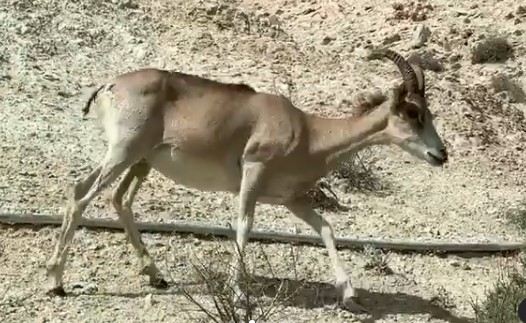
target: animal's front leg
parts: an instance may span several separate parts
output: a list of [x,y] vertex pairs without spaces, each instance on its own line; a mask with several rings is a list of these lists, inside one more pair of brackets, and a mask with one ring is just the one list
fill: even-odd
[[365,309],[359,304],[356,290],[352,286],[350,280],[341,263],[337,253],[334,234],[331,225],[319,214],[313,209],[307,198],[303,197],[294,201],[290,202],[285,205],[294,215],[301,219],[315,230],[321,237],[327,249],[336,277],[336,281],[335,286],[340,300],[347,309],[351,311],[362,311]]
[[238,299],[243,296],[239,285],[241,277],[241,271],[246,269],[241,266],[244,266],[244,250],[248,241],[248,236],[253,224],[255,208],[258,192],[259,185],[263,170],[263,164],[254,162],[246,162],[243,166],[243,172],[240,189],[239,198],[239,206],[236,231],[236,237],[237,249],[233,259],[232,268],[233,272],[231,276],[231,286],[233,287],[235,295]]

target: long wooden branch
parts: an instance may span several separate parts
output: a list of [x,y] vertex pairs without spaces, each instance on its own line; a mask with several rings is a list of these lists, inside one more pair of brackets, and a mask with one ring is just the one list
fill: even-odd
[[[526,249],[526,242],[475,243],[429,242],[423,242],[370,239],[336,238],[337,247],[356,248],[362,248],[367,245],[382,249],[402,251],[437,252],[495,252],[514,251]],[[178,221],[171,223],[136,222],[139,231],[155,233],[182,233],[203,236],[226,237],[233,237],[234,233],[232,229],[225,227]],[[315,235],[295,234],[283,232],[277,232],[258,230],[252,230],[248,239],[266,242],[293,243],[302,244],[323,245],[321,238]],[[0,214],[0,223],[11,225],[17,224],[43,226],[49,225],[60,226],[62,222],[62,216],[19,214]],[[79,226],[96,229],[104,229],[123,230],[122,223],[111,219],[89,218],[83,217]]]

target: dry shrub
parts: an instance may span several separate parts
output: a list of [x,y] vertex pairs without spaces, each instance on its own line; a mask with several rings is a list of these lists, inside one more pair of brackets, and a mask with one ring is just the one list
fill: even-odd
[[372,149],[368,148],[361,151],[353,155],[349,160],[341,162],[338,167],[327,176],[321,179],[307,194],[310,198],[315,208],[330,211],[344,211],[349,209],[349,206],[341,203],[333,188],[336,187],[340,190],[346,193],[353,192],[376,194],[387,188],[387,183],[381,180],[374,172],[374,168],[378,160],[375,155]]
[[[526,298],[526,253],[523,251],[518,257],[518,267],[511,267],[507,266],[494,284],[492,289],[486,291],[485,295],[485,299],[480,302],[471,301],[471,305],[475,313],[475,323],[500,323],[519,322],[517,309],[520,302]],[[511,210],[508,216],[510,223],[517,229],[522,231],[526,230],[526,202],[523,202],[517,209]]]
[[327,176],[321,179],[314,188],[310,190],[308,194],[311,198],[316,208],[331,211],[340,211],[348,210],[349,206],[341,203],[334,189],[335,188],[345,193],[349,193],[354,192],[368,194],[380,194],[388,188],[388,183],[380,178],[375,172],[375,167],[379,160],[373,148],[367,148],[354,154],[349,160],[341,162],[338,167]]
[[[231,260],[224,257],[205,259],[195,256],[190,261],[193,276],[197,284],[203,287],[200,293],[201,297],[197,297],[186,286],[181,289],[186,298],[201,315],[205,314],[207,322],[224,322],[233,323],[254,321],[259,322],[267,321],[299,293],[303,286],[297,286],[294,290],[290,290],[284,280],[280,281],[275,275],[267,255],[261,247],[261,252],[267,268],[266,276],[270,276],[270,279],[262,279],[257,277],[254,270],[249,271],[245,255],[241,255],[235,241],[230,245],[233,245],[232,256],[239,255],[241,267],[239,285],[241,294],[239,302],[235,302],[234,289],[229,283],[228,279],[233,270]],[[297,278],[297,258],[291,245],[291,255],[292,263],[290,267]],[[276,281],[282,283],[275,285]]]
[[487,291],[484,300],[479,303],[472,301],[471,305],[475,313],[475,323],[502,323],[519,322],[517,308],[519,303],[526,298],[526,259],[523,253],[520,260],[520,268],[509,269],[506,275],[501,275],[495,283],[492,289]]
[[329,175],[334,182],[337,182],[340,188],[345,192],[378,193],[386,188],[386,183],[380,180],[380,178],[375,174],[374,170],[379,159],[372,148],[367,148],[355,154],[347,161],[341,162],[339,167]]
[[423,21],[427,19],[433,12],[434,8],[431,4],[426,1],[422,0],[412,1],[405,3],[397,2],[392,5],[394,12],[392,16],[387,19],[391,20],[402,20]]
[[471,128],[468,135],[471,137],[478,137],[483,145],[501,144],[501,140],[502,134],[522,132],[526,131],[526,122],[524,113],[520,110],[509,104],[488,87],[480,84],[460,88],[461,100],[467,103],[471,110],[464,113],[464,117],[471,121]]
[[478,42],[472,47],[471,52],[472,57],[471,60],[472,64],[493,63],[502,62],[513,56],[513,49],[505,36],[490,36],[483,40]]
[[226,1],[199,1],[186,12],[187,17],[199,23],[209,24],[211,22],[216,25],[219,30],[232,30],[237,33],[248,34],[257,34],[259,37],[266,36],[273,38],[285,40],[290,38],[281,27],[281,24],[277,16],[265,12],[263,13],[245,12],[237,5],[231,1]]
[[526,103],[526,94],[519,83],[515,81],[508,76],[502,73],[497,74],[491,77],[491,85],[496,93],[505,92],[510,97],[510,102],[519,103]]

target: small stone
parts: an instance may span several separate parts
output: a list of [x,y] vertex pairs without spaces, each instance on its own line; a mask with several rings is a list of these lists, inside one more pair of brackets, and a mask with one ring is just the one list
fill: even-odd
[[82,294],[92,294],[98,291],[98,288],[96,284],[94,283],[90,283],[78,282],[73,284],[72,285],[72,289],[77,291]]
[[423,69],[432,71],[436,72],[440,72],[444,71],[444,67],[442,63],[439,59],[435,58],[433,52],[426,52],[419,54],[414,52],[409,55],[408,60],[411,63],[417,65]]
[[462,58],[463,57],[462,54],[454,54],[449,57],[449,61],[452,63],[459,62]]
[[468,29],[463,30],[461,34],[461,36],[463,39],[467,39],[471,37],[472,36],[474,32],[473,30],[468,28]]
[[415,29],[413,33],[413,35],[412,44],[414,48],[420,47],[426,43],[431,33],[430,29],[425,26],[426,25],[420,24]]
[[118,4],[120,8],[125,9],[137,9],[139,6],[131,0],[121,0],[119,4]]
[[74,96],[74,92],[73,94],[71,91],[64,89],[65,90],[60,90],[57,92],[57,96],[58,95],[64,98],[70,98]]
[[461,68],[461,64],[457,62],[451,65],[451,69],[456,70],[460,69]]
[[458,260],[452,260],[450,263],[451,266],[456,267],[460,267],[461,264],[460,263]]
[[325,36],[322,40],[322,45],[327,45],[331,43],[335,38],[329,36]]
[[526,6],[518,6],[517,11],[516,9],[516,14],[520,16],[526,16]]
[[392,6],[394,10],[398,11],[402,11],[404,9],[404,5],[401,3],[394,3]]
[[280,26],[280,21],[276,15],[273,14],[268,17],[269,20],[269,24],[272,26]]
[[389,36],[384,39],[383,42],[384,45],[388,45],[401,40],[401,36],[399,34],[395,34],[390,36]]

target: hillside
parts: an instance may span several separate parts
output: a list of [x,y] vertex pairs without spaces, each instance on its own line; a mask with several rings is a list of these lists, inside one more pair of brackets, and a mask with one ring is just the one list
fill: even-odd
[[[526,94],[526,9],[509,0],[465,1],[344,1],[238,0],[210,1],[114,0],[110,1],[10,0],[0,3],[0,212],[61,214],[65,204],[64,190],[98,163],[105,149],[102,133],[92,114],[84,121],[80,112],[90,90],[114,75],[142,67],[158,67],[192,73],[222,81],[246,83],[261,91],[286,94],[301,109],[325,115],[340,116],[351,114],[349,100],[356,91],[378,86],[384,89],[400,81],[398,72],[392,63],[364,59],[370,46],[386,45],[407,56],[414,52],[424,58],[430,107],[436,118],[435,122],[450,151],[450,163],[442,169],[432,168],[394,147],[375,148],[366,156],[378,188],[375,192],[345,189],[344,180],[330,180],[340,199],[350,205],[350,211],[322,211],[335,227],[338,236],[470,242],[519,241],[525,234],[510,224],[508,215],[522,205],[526,197]],[[66,271],[66,284],[96,285],[97,294],[53,300],[42,294],[44,280],[43,265],[50,254],[57,228],[30,229],[2,226],[0,245],[0,292],[5,290],[3,302],[0,296],[0,314],[10,322],[109,322],[113,320],[137,322],[179,322],[191,315],[181,309],[188,302],[179,294],[157,294],[137,275],[135,254],[122,233],[77,231]],[[339,251],[355,286],[369,290],[365,303],[374,308],[373,315],[356,315],[322,306],[311,308],[289,305],[276,317],[301,322],[461,322],[474,316],[469,300],[481,298],[505,268],[516,263],[515,257],[464,258],[389,253],[388,265],[396,274],[386,275],[365,269],[370,255],[343,250]],[[153,172],[135,200],[136,219],[152,221],[188,220],[225,225],[235,214],[236,197],[225,194],[204,193],[177,186]],[[143,237],[161,269],[177,280],[188,279],[188,260],[193,253],[209,257],[223,257],[217,251],[224,243],[147,234]],[[334,276],[324,248],[295,247],[299,278],[330,283]],[[284,208],[259,206],[254,228],[286,231],[295,226],[305,233],[312,233],[306,225],[291,217]],[[288,245],[261,245],[268,254],[278,276],[290,278]],[[117,218],[105,195],[98,197],[85,212],[85,216]],[[479,62],[494,52],[494,47],[483,48],[484,41],[497,37],[506,38],[510,49],[499,43],[497,56],[508,50],[511,56],[497,62]],[[415,45],[414,29],[423,24],[429,31],[428,40]],[[255,262],[261,266],[260,244],[253,243],[247,249],[256,254]]]

